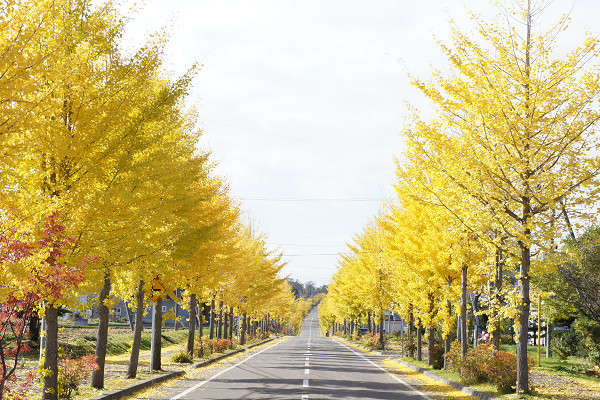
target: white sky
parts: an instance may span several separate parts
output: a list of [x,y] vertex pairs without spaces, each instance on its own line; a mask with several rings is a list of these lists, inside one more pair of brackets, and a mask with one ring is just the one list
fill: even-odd
[[[146,0],[143,8],[134,14],[127,38],[128,43],[142,43],[145,35],[172,24],[172,39],[168,48],[167,65],[180,75],[195,62],[204,65],[196,79],[190,101],[198,106],[200,126],[204,132],[201,147],[211,149],[218,166],[216,172],[230,181],[232,195],[242,199],[257,231],[267,234],[271,245],[281,249],[289,262],[283,272],[293,278],[325,285],[336,268],[337,254],[346,251],[346,244],[378,211],[382,199],[393,196],[394,158],[402,149],[401,131],[408,103],[425,111],[428,107],[423,98],[410,84],[406,71],[428,78],[431,65],[440,66],[445,61],[432,35],[448,43],[448,17],[463,26],[470,24],[464,6],[492,16],[499,10],[486,0]],[[571,28],[560,36],[560,44],[572,47],[581,42],[584,28],[599,33],[600,0],[554,0],[543,16],[542,22],[554,22],[558,12],[568,12],[573,5]]]

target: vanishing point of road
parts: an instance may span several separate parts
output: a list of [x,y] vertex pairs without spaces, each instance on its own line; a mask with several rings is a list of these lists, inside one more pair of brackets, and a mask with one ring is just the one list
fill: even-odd
[[231,366],[199,379],[184,379],[173,382],[158,398],[151,395],[151,399],[157,398],[174,400],[235,399],[342,399],[383,400],[392,399],[421,400],[430,398],[396,376],[388,373],[366,355],[360,353],[331,338],[320,336],[317,317],[317,311],[315,307],[304,320],[301,335],[276,341]]

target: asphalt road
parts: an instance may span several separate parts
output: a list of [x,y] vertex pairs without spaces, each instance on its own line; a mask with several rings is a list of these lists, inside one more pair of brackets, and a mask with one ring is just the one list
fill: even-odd
[[231,399],[375,399],[379,400],[392,399],[431,399],[405,383],[398,378],[387,373],[367,357],[332,339],[320,336],[315,308],[309,315],[304,322],[301,334],[276,343],[244,359],[238,363],[186,388],[182,388],[180,392],[169,390],[170,400]]

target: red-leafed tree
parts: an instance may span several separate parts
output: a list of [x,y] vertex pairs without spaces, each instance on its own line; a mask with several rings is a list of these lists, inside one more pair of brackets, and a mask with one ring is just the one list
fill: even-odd
[[[87,259],[75,266],[70,266],[63,262],[65,252],[71,250],[76,243],[75,239],[66,236],[64,226],[59,223],[60,216],[56,213],[49,215],[37,235],[32,231],[24,230],[12,213],[0,213],[0,271],[4,280],[0,290],[0,379],[0,400],[11,391],[11,398],[23,398],[26,387],[34,376],[30,374],[19,382],[17,378],[19,360],[24,353],[31,349],[24,341],[28,331],[28,321],[42,306],[42,302],[56,306],[67,292],[77,287],[83,280],[83,269],[88,260]],[[59,368],[45,365],[52,373],[46,375],[57,377]],[[55,331],[48,329],[47,336],[57,337],[57,325]],[[47,356],[46,363],[56,364],[58,360],[49,360]]]

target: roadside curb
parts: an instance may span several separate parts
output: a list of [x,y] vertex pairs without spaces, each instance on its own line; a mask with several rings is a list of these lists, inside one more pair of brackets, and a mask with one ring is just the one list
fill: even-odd
[[220,360],[228,357],[235,354],[246,351],[246,348],[241,348],[225,354],[223,354],[191,365],[190,368],[194,369],[196,368],[200,368],[211,364]]
[[395,361],[411,369],[424,375],[441,383],[445,384],[454,388],[462,392],[477,398],[481,400],[498,400],[498,399],[486,393],[475,390],[474,389],[459,383],[442,377],[426,369],[409,363],[398,359],[393,361]]
[[93,398],[90,400],[113,400],[120,399],[124,397],[133,395],[136,392],[147,388],[171,379],[185,375],[186,371],[182,370],[169,372],[159,376],[146,379],[141,381],[116,390],[101,395]]
[[[154,377],[149,378],[110,392],[105,393],[89,400],[117,400],[125,397],[130,396],[139,391],[169,380],[183,376],[187,374],[186,370],[176,370]],[[252,348],[269,342],[280,337],[281,336],[276,336],[251,345],[246,346],[228,353],[224,354],[193,364],[189,368],[191,369],[200,368],[208,365],[238,353],[244,352]]]

